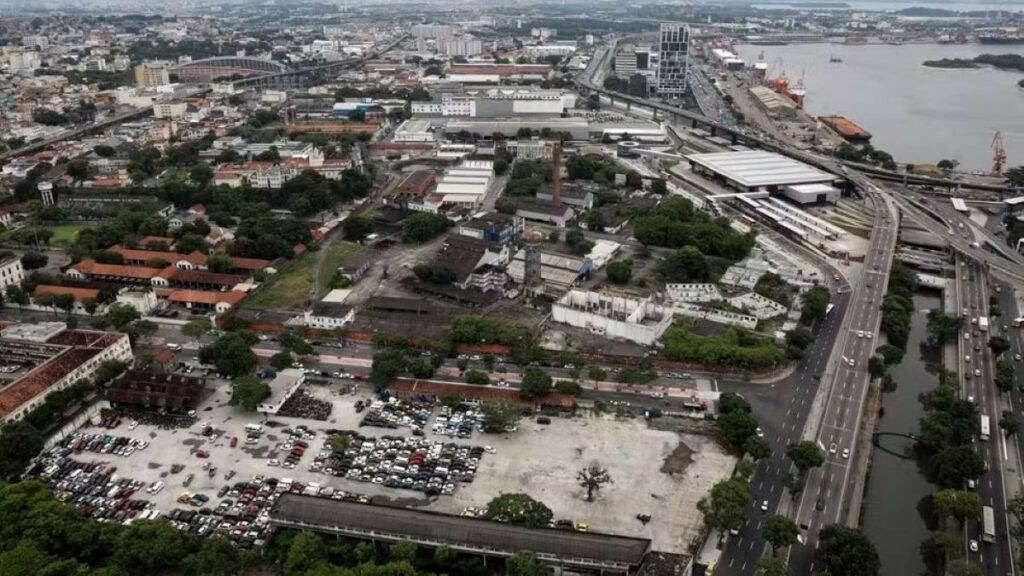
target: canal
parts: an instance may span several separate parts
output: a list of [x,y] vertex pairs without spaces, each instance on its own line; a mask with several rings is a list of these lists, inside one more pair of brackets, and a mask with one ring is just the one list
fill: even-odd
[[[904,576],[924,573],[926,568],[919,552],[920,544],[930,535],[922,504],[937,488],[923,477],[914,459],[899,457],[876,446],[873,451],[871,468],[865,495],[862,526],[878,550],[881,562],[881,576]],[[878,431],[917,434],[923,410],[918,396],[937,387],[939,377],[927,369],[941,360],[939,350],[921,346],[927,342],[926,316],[927,310],[942,307],[938,293],[918,293],[914,299],[915,309],[906,353],[901,364],[889,368],[896,385],[895,391],[884,393],[882,399],[884,414],[879,421]],[[889,451],[900,453],[909,452],[913,443],[907,439],[891,436],[881,438],[882,445]]]

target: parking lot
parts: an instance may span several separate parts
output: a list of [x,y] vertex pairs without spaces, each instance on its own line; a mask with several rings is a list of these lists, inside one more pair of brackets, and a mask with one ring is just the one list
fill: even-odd
[[[197,410],[196,419],[179,428],[140,422],[129,429],[129,418],[114,430],[91,426],[81,432],[107,434],[148,442],[147,448],[124,456],[84,451],[69,456],[78,462],[117,465],[116,475],[148,485],[162,480],[167,487],[155,494],[139,493],[133,497],[151,501],[164,515],[174,509],[215,508],[232,495],[225,487],[260,476],[327,488],[332,492],[456,514],[471,506],[480,508],[501,492],[524,492],[546,503],[557,518],[587,523],[589,530],[652,538],[655,550],[681,552],[697,531],[700,518],[695,505],[714,483],[727,476],[735,461],[707,438],[650,430],[641,418],[616,420],[610,416],[584,416],[571,419],[553,418],[547,426],[525,417],[516,432],[498,435],[436,425],[444,410],[436,405],[427,420],[410,419],[394,428],[360,425],[370,410],[356,411],[356,402],[371,403],[367,386],[338,385],[305,387],[312,396],[332,404],[328,421],[276,417],[266,420],[228,405],[230,383],[209,381],[218,387]],[[466,458],[461,475],[473,471],[473,480],[449,485],[447,475],[440,487],[431,482],[436,465],[426,466],[425,484],[438,489],[414,491],[416,476],[398,474],[396,483],[389,472],[362,474],[360,478],[330,475],[314,459],[331,445],[327,430],[349,430],[371,439],[393,438],[387,449],[412,452],[403,472],[409,472],[418,448],[404,449],[402,442],[420,442],[439,447],[419,449],[428,456]],[[592,503],[583,502],[584,491],[575,482],[576,471],[595,460],[608,469],[614,483],[603,488]],[[203,495],[199,505],[178,502],[186,491],[190,496]],[[263,434],[250,434],[246,426],[262,424]],[[639,514],[652,516],[646,525],[634,518]],[[309,447],[295,451],[296,441]],[[418,427],[423,435],[411,434]]]

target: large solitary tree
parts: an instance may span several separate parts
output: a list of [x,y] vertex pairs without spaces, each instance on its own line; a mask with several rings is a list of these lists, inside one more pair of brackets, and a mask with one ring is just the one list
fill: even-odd
[[821,466],[824,462],[824,456],[821,450],[814,441],[803,441],[789,445],[787,449],[787,455],[803,477],[810,469]]
[[606,484],[613,483],[607,469],[603,468],[596,462],[593,462],[586,467],[582,469],[578,472],[576,477],[579,485],[587,490],[586,501],[593,501],[593,494],[598,491]]
[[825,572],[832,576],[877,576],[879,572],[881,563],[874,545],[861,530],[837,524],[833,524],[822,529],[819,534],[819,552],[824,564]]
[[763,529],[763,535],[765,539],[772,547],[773,553],[779,549],[793,544],[797,542],[798,528],[792,520],[785,516],[777,514],[774,514],[766,518]]

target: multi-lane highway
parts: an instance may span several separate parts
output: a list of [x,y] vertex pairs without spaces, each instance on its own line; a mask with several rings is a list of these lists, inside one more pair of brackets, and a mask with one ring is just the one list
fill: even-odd
[[852,320],[847,329],[838,339],[841,355],[833,377],[817,440],[826,453],[825,464],[809,473],[794,516],[805,538],[804,544],[791,548],[790,564],[796,574],[810,574],[814,569],[818,530],[828,525],[847,522],[848,512],[845,507],[849,495],[847,491],[851,484],[861,417],[870,379],[867,370],[868,359],[874,354],[881,315],[880,302],[885,293],[896,242],[898,223],[891,200],[884,194],[874,194],[876,217],[870,244],[863,270],[863,278],[854,289],[849,312]]
[[849,301],[849,291],[834,294],[832,301],[836,306],[816,328],[815,341],[808,349],[805,357],[790,377],[771,385],[719,381],[721,391],[741,393],[751,405],[772,450],[772,456],[758,463],[753,488],[755,499],[751,506],[745,523],[736,534],[729,536],[715,572],[716,576],[754,575],[757,562],[765,552],[766,545],[762,534],[764,518],[769,514],[761,510],[762,502],[767,499],[772,514],[791,497],[785,487],[785,479],[790,469],[790,463],[786,456],[786,446],[802,440],[802,433],[835,342],[839,336]]
[[980,522],[975,521],[968,523],[967,538],[978,546],[978,552],[965,551],[971,563],[978,564],[988,576],[1000,576],[1013,573],[1012,554],[1009,545],[1003,477],[1007,444],[998,426],[1001,413],[999,393],[994,384],[995,359],[987,343],[989,337],[1001,329],[995,321],[987,332],[978,328],[978,318],[989,314],[989,295],[987,279],[983,267],[958,258],[957,285],[958,303],[966,321],[963,332],[967,337],[959,339],[960,353],[958,360],[959,375],[964,397],[974,402],[980,415],[989,416],[992,433],[988,439],[977,438],[975,448],[988,464],[989,471],[976,482],[976,490],[984,506],[991,506],[995,512],[996,543],[985,543],[981,537],[982,527]]

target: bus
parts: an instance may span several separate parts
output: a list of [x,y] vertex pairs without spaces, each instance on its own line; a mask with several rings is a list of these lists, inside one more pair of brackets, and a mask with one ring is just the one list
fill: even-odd
[[981,538],[983,542],[994,543],[995,541],[995,525],[993,508],[989,506],[983,506],[983,522]]
[[830,303],[826,306],[825,313],[826,316],[834,309],[835,305]]
[[983,441],[987,441],[989,437],[990,431],[990,420],[988,415],[982,414],[980,417],[980,439]]

